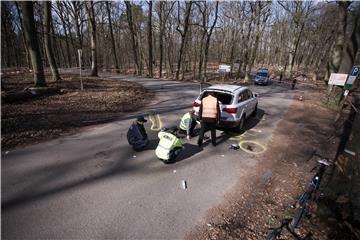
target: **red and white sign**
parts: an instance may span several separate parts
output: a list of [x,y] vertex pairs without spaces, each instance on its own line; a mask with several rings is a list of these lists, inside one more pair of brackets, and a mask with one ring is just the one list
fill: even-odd
[[348,74],[342,74],[336,73],[332,73],[329,80],[328,84],[331,85],[333,85],[344,86],[348,76]]

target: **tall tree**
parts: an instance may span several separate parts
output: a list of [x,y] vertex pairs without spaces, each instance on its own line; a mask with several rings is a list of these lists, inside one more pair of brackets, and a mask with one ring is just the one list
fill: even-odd
[[208,55],[210,44],[211,37],[217,22],[218,16],[218,6],[219,2],[217,1],[216,0],[215,13],[214,20],[209,30],[208,32],[207,30],[206,45],[205,43],[204,58],[205,58],[204,65],[204,75],[206,79],[206,76],[207,72],[206,72],[208,60]]
[[278,1],[282,8],[289,13],[292,19],[292,22],[294,26],[294,33],[292,38],[289,52],[289,56],[286,71],[286,76],[291,78],[293,67],[294,67],[295,59],[297,56],[298,49],[300,41],[303,36],[305,24],[310,14],[316,10],[312,1],[306,2],[297,1],[291,2],[284,2]]
[[335,45],[332,52],[331,57],[329,64],[329,67],[330,73],[337,73],[339,70],[341,63],[345,46],[346,40],[347,17],[348,15],[348,7],[350,6],[351,2],[339,1],[337,2],[338,6],[338,17],[337,30],[335,42]]
[[52,20],[51,7],[51,2],[49,1],[45,1],[44,4],[44,23],[45,37],[44,41],[46,53],[50,67],[52,75],[53,80],[56,81],[60,80],[60,77],[55,59],[54,60],[54,55],[52,50],[53,48],[51,43],[50,30]]
[[152,8],[153,4],[152,0],[150,0],[148,3],[149,7],[148,11],[148,58],[149,56],[148,69],[149,77],[153,77],[153,51],[152,34]]
[[56,2],[57,6],[57,13],[59,17],[62,24],[63,30],[65,37],[65,47],[66,53],[67,59],[66,57],[67,62],[67,66],[70,68],[72,64],[72,61],[70,51],[68,28],[67,26],[68,24],[65,18],[63,3],[59,1]]
[[360,7],[355,14],[354,19],[354,26],[352,30],[352,33],[349,40],[343,55],[342,61],[339,70],[339,72],[344,73],[349,73],[355,62],[357,54],[359,54],[360,42]]
[[45,87],[46,85],[42,61],[41,60],[40,47],[39,49],[38,39],[36,31],[34,17],[33,2],[23,1],[25,2],[20,2],[21,8],[23,15],[24,32],[26,41],[29,51],[32,64],[34,79],[34,83],[35,87]]
[[138,37],[134,22],[132,10],[132,6],[130,2],[129,1],[125,1],[126,9],[127,20],[132,39],[133,53],[135,65],[135,73],[139,75],[143,74],[142,73],[142,69],[140,66],[140,58],[139,49],[138,42],[139,44]]
[[96,28],[96,21],[94,9],[94,2],[90,1],[91,2],[86,2],[85,6],[86,6],[87,11],[90,25],[91,29],[91,76],[98,76],[97,56],[97,52],[96,33],[97,35]]
[[21,14],[21,13],[18,2],[15,1],[15,5],[19,19],[19,30],[21,31],[22,35],[23,42],[25,50],[27,65],[28,68],[31,68],[31,61],[30,59],[28,47],[26,43],[25,37],[23,24],[23,20]]
[[114,62],[116,70],[116,72],[119,72],[119,66],[117,57],[115,41],[113,32],[112,19],[111,14],[110,5],[109,1],[106,1],[106,8],[108,17],[109,25],[109,29],[111,40],[112,50]]
[[181,11],[180,2],[178,2],[178,18],[176,30],[180,33],[181,37],[181,42],[178,59],[177,62],[176,76],[176,80],[179,80],[180,71],[182,66],[183,60],[184,51],[186,43],[187,37],[188,32],[190,24],[190,18],[192,3],[194,2],[190,1],[185,3],[185,15],[184,26],[182,30],[180,26],[181,25],[180,14]]
[[[256,58],[258,49],[259,43],[260,38],[264,30],[267,21],[270,15],[270,10],[269,6],[267,2],[261,2],[259,1],[254,3],[254,7],[253,5],[252,8],[256,17],[255,24],[256,29],[255,36],[255,40],[253,46],[251,50],[250,58],[248,62],[246,67],[245,80],[248,81],[250,80],[250,72],[254,64],[255,58]],[[260,21],[262,17],[262,25]]]

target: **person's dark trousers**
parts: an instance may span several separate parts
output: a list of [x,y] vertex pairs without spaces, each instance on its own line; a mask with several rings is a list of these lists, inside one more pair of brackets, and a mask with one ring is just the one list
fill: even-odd
[[211,139],[212,145],[216,146],[216,120],[210,119],[203,119],[201,122],[201,127],[198,141],[198,145],[201,146],[202,146],[203,141],[204,137],[204,133],[209,130],[211,131]]
[[178,155],[180,154],[183,149],[181,147],[178,147],[174,148],[174,149],[170,151],[169,155],[169,159],[168,162],[173,162],[177,161],[175,160]]
[[193,137],[194,135],[194,130],[196,126],[196,124],[197,124],[195,120],[194,119],[191,123],[190,132],[190,136]]

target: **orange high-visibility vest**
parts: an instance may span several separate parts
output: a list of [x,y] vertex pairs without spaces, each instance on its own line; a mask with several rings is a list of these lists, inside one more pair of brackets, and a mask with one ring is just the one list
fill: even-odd
[[214,97],[210,95],[202,99],[202,118],[212,118],[216,119],[217,117],[217,98]]

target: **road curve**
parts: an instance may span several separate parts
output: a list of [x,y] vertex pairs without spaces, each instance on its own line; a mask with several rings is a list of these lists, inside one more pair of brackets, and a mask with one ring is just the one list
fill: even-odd
[[[254,131],[242,136],[221,136],[221,131],[217,132],[220,144],[215,148],[209,145],[201,149],[196,146],[196,138],[185,142],[185,149],[175,164],[166,165],[157,160],[152,149],[138,153],[131,150],[126,142],[126,132],[134,117],[142,113],[159,113],[162,127],[177,125],[182,114],[190,108],[199,91],[199,84],[158,80],[122,75],[112,75],[109,77],[139,82],[156,94],[156,99],[149,99],[149,105],[140,111],[136,111],[112,123],[100,125],[74,135],[30,146],[15,149],[7,153],[2,153],[2,168],[1,172],[2,188],[2,227],[1,231],[3,239],[37,239],[41,238],[62,239],[68,238],[95,239],[113,238],[120,239],[182,239],[194,225],[201,222],[205,217],[207,210],[221,203],[224,194],[230,190],[240,178],[246,176],[246,171],[258,164],[253,154],[242,151],[232,151],[228,149],[232,142],[253,141],[265,146],[265,152],[274,129],[278,121],[285,112],[292,100],[292,94],[284,89],[274,85],[267,87],[258,87],[254,90],[260,94],[258,118],[252,120],[246,125]],[[157,144],[157,130],[160,126],[158,122],[146,125],[153,150]],[[188,189],[182,189],[182,180],[187,181]]]

